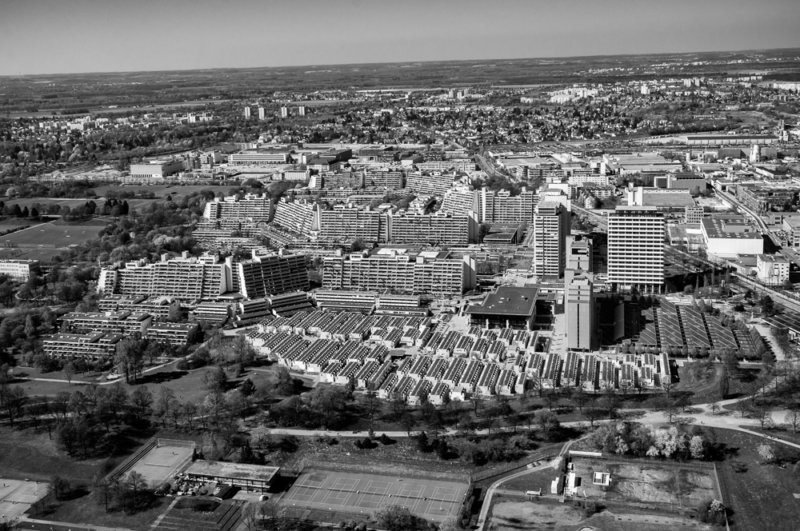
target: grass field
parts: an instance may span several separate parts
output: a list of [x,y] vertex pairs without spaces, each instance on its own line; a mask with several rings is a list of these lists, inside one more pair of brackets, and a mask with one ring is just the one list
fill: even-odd
[[68,247],[72,245],[77,245],[97,237],[100,231],[106,226],[106,222],[91,221],[73,224],[60,221],[40,224],[0,237],[0,245],[17,248],[29,248],[46,247],[55,249]]
[[103,459],[77,461],[67,457],[56,448],[56,443],[54,439],[50,439],[47,433],[37,433],[30,430],[19,431],[3,427],[0,431],[0,469],[2,476],[8,478],[50,481],[54,474],[58,474],[74,483],[89,484],[101,466]]
[[280,500],[281,505],[294,511],[310,510],[337,513],[349,513],[355,516],[369,517],[389,505],[406,506],[412,513],[431,521],[441,522],[458,516],[468,491],[468,484],[460,482],[366,473],[307,469],[297,480],[286,495]]
[[797,452],[786,447],[775,446],[776,453],[788,460],[784,467],[774,464],[762,464],[756,449],[764,440],[758,437],[730,430],[714,429],[713,433],[718,444],[724,444],[730,457],[717,465],[719,478],[723,488],[725,504],[732,509],[731,528],[735,530],[796,530],[800,521],[800,507],[796,495],[800,496],[800,475],[793,464],[800,456]]

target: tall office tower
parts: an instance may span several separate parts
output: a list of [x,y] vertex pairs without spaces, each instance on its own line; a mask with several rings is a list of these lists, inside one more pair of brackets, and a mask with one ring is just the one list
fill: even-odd
[[282,106],[280,109],[280,114],[281,118],[285,118],[288,117],[288,109],[286,106]]
[[263,106],[259,106],[258,109],[258,119],[261,121],[265,120],[265,110]]
[[595,321],[595,306],[592,282],[588,276],[579,273],[566,284],[566,300],[565,309],[567,328],[566,332],[568,349],[579,350],[593,350],[595,343],[594,339]]
[[537,205],[533,219],[534,243],[534,263],[535,273],[541,277],[560,278],[563,274],[565,266],[566,244],[566,238],[570,229],[570,214],[562,204],[546,201]]
[[306,115],[306,111],[305,106],[299,106],[298,109],[298,116],[304,116]]
[[608,282],[619,289],[638,288],[647,291],[659,291],[664,281],[664,244],[665,222],[663,215],[654,207],[632,206],[617,206],[614,213],[608,215]]
[[249,106],[245,106],[244,109],[244,118],[247,120],[249,120],[251,116],[251,110]]

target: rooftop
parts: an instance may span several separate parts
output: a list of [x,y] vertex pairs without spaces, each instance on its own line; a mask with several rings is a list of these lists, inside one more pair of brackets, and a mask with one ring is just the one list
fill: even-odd
[[499,286],[497,290],[487,295],[483,303],[471,307],[467,309],[467,313],[472,314],[511,315],[532,316],[535,311],[535,306],[539,293],[539,287],[523,287]]
[[269,482],[280,471],[278,467],[234,463],[213,461],[196,460],[184,471],[188,474],[250,480],[255,480]]
[[762,239],[762,236],[752,226],[734,222],[733,223],[714,217],[705,217],[701,219],[701,225],[708,238],[746,239]]

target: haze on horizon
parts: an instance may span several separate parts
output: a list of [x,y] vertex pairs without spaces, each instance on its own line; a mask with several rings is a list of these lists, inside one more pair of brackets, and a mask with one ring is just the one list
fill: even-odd
[[0,10],[0,75],[172,70],[455,60],[469,60],[742,50],[800,47],[800,10],[796,0],[660,0],[499,0],[493,3],[482,0],[235,0],[228,2],[206,0],[3,0]]

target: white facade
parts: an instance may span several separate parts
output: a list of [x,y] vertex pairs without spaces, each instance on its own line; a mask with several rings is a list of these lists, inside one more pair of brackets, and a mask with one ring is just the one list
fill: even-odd
[[622,289],[629,289],[635,287],[658,289],[664,283],[664,251],[665,223],[663,215],[653,207],[629,207],[619,206],[608,218],[608,282]]
[[767,285],[780,285],[789,280],[790,264],[786,258],[778,255],[771,255],[759,254],[757,257],[757,279]]

